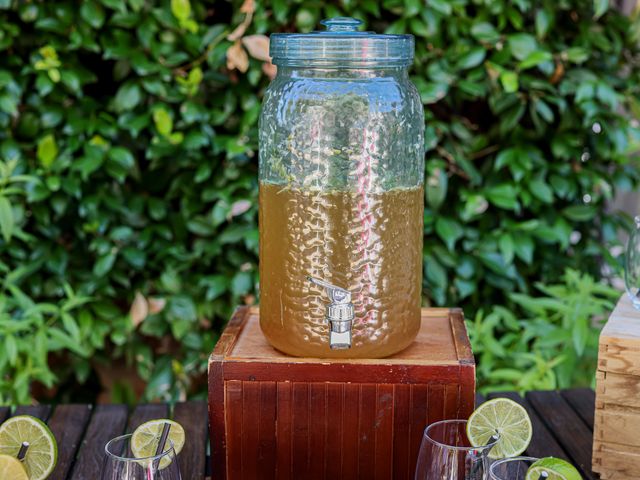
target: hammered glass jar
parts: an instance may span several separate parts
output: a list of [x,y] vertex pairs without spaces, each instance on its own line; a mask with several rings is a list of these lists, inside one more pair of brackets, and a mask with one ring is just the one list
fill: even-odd
[[358,31],[359,21],[347,17],[323,21],[326,31],[303,34],[272,34],[269,49],[278,74],[266,91],[260,121],[260,216],[260,325],[270,344],[289,355],[317,357],[382,358],[404,349],[414,340],[421,323],[424,151],[424,117],[420,98],[406,71],[413,61],[414,41],[411,35],[387,35]]

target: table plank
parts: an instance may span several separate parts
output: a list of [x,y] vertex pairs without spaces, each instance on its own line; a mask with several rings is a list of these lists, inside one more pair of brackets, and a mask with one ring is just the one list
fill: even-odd
[[12,416],[23,415],[30,415],[40,419],[40,420],[46,422],[50,414],[52,409],[51,405],[41,404],[39,405],[28,405],[18,406],[14,412]]
[[141,404],[135,407],[134,411],[130,416],[127,425],[126,433],[133,433],[137,427],[146,422],[151,420],[167,418],[169,414],[169,408],[167,404],[163,403],[152,403],[148,404]]
[[595,392],[589,388],[574,388],[576,389],[562,390],[561,394],[564,398],[585,422],[593,432],[594,425],[595,403]]
[[205,473],[207,430],[207,401],[188,401],[190,402],[179,403],[175,405],[173,419],[182,425],[185,431],[186,440],[183,448],[179,456],[180,467],[183,480],[201,480]]
[[570,461],[582,472],[583,476],[589,480],[598,478],[591,472],[592,448],[592,433],[584,422],[562,396],[556,391],[543,392],[536,391],[527,393],[526,398],[570,457]]
[[124,430],[127,419],[127,407],[124,405],[114,405],[97,405],[93,410],[93,414],[90,419],[84,438],[80,447],[76,461],[72,471],[71,480],[83,480],[100,478],[100,473],[103,467],[104,453],[105,444],[111,439],[124,433]]
[[476,408],[486,400],[486,397],[480,393],[476,393],[475,398],[475,408]]
[[56,439],[58,447],[58,458],[56,466],[49,479],[52,480],[65,480],[71,470],[87,424],[91,415],[91,406],[84,404],[69,404],[56,407],[48,423]]
[[489,395],[490,398],[508,398],[523,406],[527,411],[531,419],[533,430],[531,442],[525,453],[530,456],[539,458],[548,456],[552,456],[565,459],[570,460],[569,456],[558,442],[537,413],[532,407],[527,400],[522,397],[516,392],[497,392]]
[[0,407],[0,424],[1,424],[9,417],[10,411],[9,407]]

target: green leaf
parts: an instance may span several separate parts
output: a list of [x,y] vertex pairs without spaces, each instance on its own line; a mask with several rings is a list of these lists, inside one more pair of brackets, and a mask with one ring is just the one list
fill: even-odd
[[549,61],[553,59],[553,56],[549,52],[541,50],[536,50],[527,55],[525,59],[519,63],[519,68],[523,70],[536,66]]
[[171,135],[173,127],[173,121],[168,111],[161,107],[155,109],[153,113],[153,118],[156,128],[161,135],[166,136]]
[[529,189],[533,195],[543,202],[549,204],[553,202],[553,191],[545,181],[541,178],[537,178],[532,180],[529,184]]
[[539,39],[544,39],[549,29],[551,22],[551,14],[543,9],[541,9],[536,12],[535,22],[536,34]]
[[516,210],[519,206],[517,199],[517,190],[512,184],[501,184],[484,190],[485,195],[490,202],[497,206],[505,209]]
[[446,172],[443,168],[438,167],[433,169],[433,170],[426,180],[426,187],[425,192],[428,205],[435,210],[439,209],[446,197],[448,186],[448,178]]
[[539,48],[536,39],[532,35],[524,33],[517,33],[509,36],[508,39],[508,45],[513,56],[517,59],[521,61],[528,57],[531,54]]
[[567,60],[573,63],[579,64],[583,63],[589,59],[589,51],[581,47],[572,47],[567,49],[565,53]]
[[4,239],[5,243],[9,243],[13,234],[14,226],[14,218],[10,202],[4,195],[0,195],[0,230]]
[[435,228],[436,232],[445,243],[449,251],[453,251],[456,241],[462,237],[464,233],[462,226],[454,220],[439,216],[436,221]]
[[506,93],[515,93],[519,88],[519,83],[518,74],[515,72],[504,70],[500,75],[500,81]]
[[58,154],[58,149],[55,138],[53,134],[47,134],[39,140],[37,147],[37,157],[43,167],[47,169],[51,167]]
[[554,114],[550,107],[541,99],[534,100],[534,105],[535,109],[540,116],[548,123],[553,122],[554,118]]
[[593,206],[583,205],[575,205],[567,207],[563,210],[563,214],[568,218],[573,221],[580,222],[585,222],[590,220],[594,218],[597,212],[597,211]]
[[427,3],[427,8],[432,8],[437,11],[445,15],[451,15],[452,11],[451,3],[447,0],[429,0]]
[[456,68],[460,70],[469,69],[477,66],[481,64],[484,59],[486,54],[486,50],[481,47],[475,47],[461,57],[460,58],[457,63]]
[[509,233],[503,233],[500,237],[498,242],[501,253],[506,264],[511,264],[513,260],[514,256],[514,244],[513,237]]
[[171,10],[174,16],[181,22],[183,22],[188,19],[191,13],[191,6],[189,0],[171,0]]
[[115,262],[116,258],[116,252],[110,252],[105,255],[101,256],[94,265],[93,269],[93,273],[98,277],[102,277],[108,273],[112,268]]
[[512,237],[516,256],[526,263],[531,264],[533,260],[534,244],[532,238],[526,235],[520,233]]
[[141,100],[141,93],[139,85],[133,82],[127,82],[121,86],[116,94],[114,101],[114,106],[117,112],[121,112],[134,109]]
[[100,4],[93,0],[84,0],[81,2],[80,13],[81,17],[94,28],[100,28],[104,24],[105,16],[104,9]]
[[17,361],[17,355],[18,351],[16,339],[13,335],[6,335],[4,342],[4,347],[6,350],[8,361],[11,366],[15,366]]
[[607,0],[593,0],[594,12],[594,16],[593,18],[597,20],[598,19],[603,15],[606,13],[609,8],[609,1]]
[[473,25],[471,29],[471,35],[477,40],[481,42],[492,43],[496,43],[500,39],[500,35],[492,24],[487,22],[481,22]]

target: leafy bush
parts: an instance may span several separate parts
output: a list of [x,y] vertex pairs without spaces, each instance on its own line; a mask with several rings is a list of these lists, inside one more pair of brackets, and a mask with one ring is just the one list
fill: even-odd
[[235,303],[254,303],[257,280],[257,121],[262,93],[274,70],[265,57],[266,34],[273,31],[311,31],[321,18],[343,14],[363,18],[369,30],[413,33],[417,38],[416,61],[412,74],[427,109],[427,157],[425,292],[429,303],[463,305],[470,314],[482,306],[512,306],[511,291],[532,295],[534,282],[557,283],[566,267],[580,268],[598,277],[601,260],[613,261],[608,251],[624,218],[605,211],[605,202],[620,188],[635,188],[639,176],[627,156],[639,134],[626,115],[639,112],[638,24],[607,8],[607,1],[498,0],[485,3],[468,1],[360,0],[318,6],[307,0],[255,5],[252,0],[228,2],[111,0],[34,2],[0,0],[0,267],[3,277],[0,301],[0,403],[28,401],[31,385],[55,386],[70,378],[83,383],[117,362],[132,365],[147,384],[146,398],[174,398],[203,388],[191,382],[206,369],[207,355]]
[[478,388],[484,392],[498,390],[544,390],[570,387],[575,384],[590,385],[593,381],[597,360],[599,332],[602,322],[607,318],[620,294],[617,290],[597,282],[591,276],[568,269],[561,279],[562,283],[554,285],[535,285],[542,295],[533,296],[517,293],[509,295],[516,304],[514,311],[501,306],[494,306],[486,316],[482,309],[475,316],[475,320],[467,322],[473,349],[478,358]]

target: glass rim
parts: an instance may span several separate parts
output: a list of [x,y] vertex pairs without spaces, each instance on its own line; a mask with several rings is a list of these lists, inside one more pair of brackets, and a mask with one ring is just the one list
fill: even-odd
[[[423,434],[429,441],[438,446],[447,449],[459,451],[470,451],[468,450],[483,451],[492,448],[499,442],[499,438],[492,442],[489,443],[483,446],[476,447],[470,446],[459,446],[449,445],[436,440],[428,433],[434,427],[447,424],[467,424],[469,420],[459,419],[453,419],[451,420],[444,420],[432,423],[426,427]],[[464,430],[466,437],[466,427]],[[496,433],[499,437],[499,433]]]
[[495,472],[494,469],[503,464],[512,462],[521,461],[527,461],[534,462],[540,459],[536,457],[524,456],[518,456],[516,457],[510,457],[497,460],[493,462],[490,466],[489,471],[490,477],[494,480],[503,480],[503,478],[498,476],[498,473]]
[[104,449],[106,454],[110,457],[122,462],[131,462],[150,461],[159,460],[170,454],[174,449],[174,445],[171,440],[167,439],[168,445],[165,445],[165,449],[159,454],[145,457],[131,457],[118,455],[109,450],[109,447],[120,441],[131,438],[134,434],[125,434],[117,437],[113,438],[106,443]]

